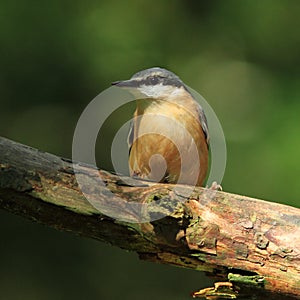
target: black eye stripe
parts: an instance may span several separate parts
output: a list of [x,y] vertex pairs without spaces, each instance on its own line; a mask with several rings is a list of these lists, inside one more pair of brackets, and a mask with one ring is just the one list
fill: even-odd
[[183,83],[177,79],[173,78],[168,78],[160,76],[151,76],[139,81],[140,86],[141,85],[155,85],[159,84],[168,85],[176,87],[182,87],[183,85]]

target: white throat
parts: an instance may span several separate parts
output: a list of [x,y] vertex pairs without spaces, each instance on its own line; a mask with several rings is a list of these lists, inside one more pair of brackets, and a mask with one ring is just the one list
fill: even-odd
[[163,99],[177,97],[184,93],[185,93],[184,87],[177,87],[169,85],[158,84],[153,86],[149,85],[141,85],[138,89],[139,92],[143,95],[150,98],[159,99]]

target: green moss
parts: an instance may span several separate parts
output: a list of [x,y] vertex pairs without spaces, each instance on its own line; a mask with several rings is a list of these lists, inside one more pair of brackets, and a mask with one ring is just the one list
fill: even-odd
[[233,283],[243,285],[259,287],[264,287],[265,283],[265,280],[263,276],[258,275],[248,276],[237,274],[229,273],[228,276],[228,280]]

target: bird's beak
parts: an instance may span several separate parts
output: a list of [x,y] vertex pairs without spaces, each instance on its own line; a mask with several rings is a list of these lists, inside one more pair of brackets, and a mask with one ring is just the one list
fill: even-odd
[[123,88],[136,88],[137,86],[137,82],[134,80],[125,80],[123,81],[118,81],[111,83],[111,85]]
[[113,82],[112,85],[119,88],[123,89],[127,91],[131,94],[137,99],[141,99],[145,97],[145,94],[142,93],[139,88],[139,84],[140,84],[137,80],[131,79],[128,80],[120,81]]

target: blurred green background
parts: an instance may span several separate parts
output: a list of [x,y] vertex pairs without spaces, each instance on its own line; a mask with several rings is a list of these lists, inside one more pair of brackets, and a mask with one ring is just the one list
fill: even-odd
[[[72,136],[78,118],[87,104],[113,81],[129,78],[135,72],[153,66],[165,67],[179,75],[183,81],[203,95],[218,115],[226,136],[228,151],[227,168],[222,186],[225,191],[247,195],[300,207],[299,199],[300,147],[299,131],[300,119],[300,2],[296,0],[255,0],[199,1],[193,0],[139,1],[135,0],[77,1],[5,1],[0,1],[0,89],[1,93],[0,118],[0,135],[60,156],[71,157]],[[139,261],[136,255],[98,242],[59,232],[1,211],[0,281],[1,299],[173,299],[189,299],[189,293],[208,284],[209,280],[202,273]],[[110,145],[102,145],[98,155],[109,153]],[[114,125],[108,127],[106,135],[110,137]],[[102,168],[110,169],[109,162],[103,162]]]

